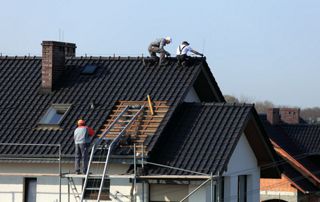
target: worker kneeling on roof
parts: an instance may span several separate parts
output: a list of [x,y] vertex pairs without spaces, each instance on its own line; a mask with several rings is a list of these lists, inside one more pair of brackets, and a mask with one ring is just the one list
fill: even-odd
[[192,49],[190,45],[187,41],[183,41],[178,47],[176,52],[178,61],[178,63],[183,65],[184,66],[189,64],[191,59],[191,57],[187,55],[190,51],[192,53],[200,56],[203,57],[203,54],[196,51]]
[[77,174],[80,174],[80,162],[82,158],[83,163],[82,168],[83,173],[86,174],[88,165],[88,150],[90,145],[91,139],[91,138],[94,134],[95,133],[93,129],[87,126],[86,125],[84,120],[80,119],[77,123],[78,127],[76,128],[74,132],[75,150],[75,170]]
[[164,38],[156,39],[155,41],[151,42],[148,48],[149,53],[152,58],[157,59],[157,55],[155,54],[159,53],[160,55],[160,59],[159,64],[160,66],[163,60],[164,60],[165,56],[170,56],[170,53],[164,49],[164,46],[171,43],[172,41],[171,37],[168,37]]

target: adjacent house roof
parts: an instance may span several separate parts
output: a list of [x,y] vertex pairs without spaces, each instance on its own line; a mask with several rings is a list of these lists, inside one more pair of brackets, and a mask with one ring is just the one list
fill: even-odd
[[[158,66],[144,67],[142,58],[118,57],[74,57],[66,59],[64,72],[58,83],[58,89],[50,93],[44,93],[40,91],[41,79],[41,57],[0,57],[0,135],[0,143],[58,144],[62,144],[62,155],[73,157],[74,150],[73,139],[73,131],[76,127],[75,123],[80,118],[84,118],[89,126],[93,127],[97,131],[102,127],[115,103],[120,100],[146,100],[146,96],[150,95],[152,100],[167,101],[170,108],[155,136],[148,144],[148,150],[152,150],[166,124],[170,119],[174,110],[183,100],[193,86],[202,101],[223,102],[224,98],[205,60],[200,58],[194,60],[194,65],[187,67],[178,66],[175,58],[170,59],[168,65],[159,67]],[[41,129],[37,125],[50,106],[54,104],[71,104],[71,107],[60,125],[60,129]],[[21,147],[16,145],[6,146],[0,144],[0,156],[32,156],[57,154],[58,150],[55,146],[51,148],[38,146]],[[97,67],[94,73],[86,74],[81,72],[86,65],[92,65]],[[206,89],[205,94],[202,89]]]
[[320,154],[320,125],[302,124],[296,124],[292,125],[281,125],[281,127],[295,144],[298,146],[299,150],[309,154]]
[[273,125],[268,122],[264,114],[260,116],[266,129],[267,133],[272,141],[274,147],[282,160],[279,164],[282,168],[285,175],[292,181],[293,185],[299,189],[304,192],[311,192],[315,191],[320,185],[320,177],[319,169],[318,165],[313,162],[308,158],[309,154],[317,153],[318,144],[320,143],[318,138],[319,134],[318,130],[318,126],[305,124],[306,123],[298,124],[277,124]]
[[[202,173],[210,174],[211,172],[215,174],[223,172],[242,134],[245,134],[257,158],[259,165],[263,167],[264,163],[269,163],[273,161],[273,154],[267,137],[264,132],[256,128],[259,121],[253,105],[243,104],[211,103],[184,103],[178,109],[168,127],[164,132],[166,136],[163,141],[151,157],[151,161],[155,163],[182,169],[195,171]],[[190,173],[181,170],[177,170],[158,166],[151,166],[148,174],[163,175],[185,175]]]

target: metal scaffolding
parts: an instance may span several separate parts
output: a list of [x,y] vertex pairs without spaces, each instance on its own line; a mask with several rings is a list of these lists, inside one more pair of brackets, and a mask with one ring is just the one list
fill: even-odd
[[[161,164],[145,161],[143,152],[138,159],[135,153],[136,150],[134,145],[133,162],[133,174],[123,175],[108,175],[108,178],[112,179],[113,178],[117,179],[124,178],[131,179],[133,183],[133,192],[131,197],[133,197],[133,201],[136,201],[136,191],[137,179],[142,180],[143,184],[142,185],[144,188],[146,180],[160,179],[191,180],[203,180],[204,182],[202,183],[182,199],[180,201],[184,201],[205,185],[210,182],[211,190],[211,201],[213,201],[213,182],[219,179],[219,175],[209,175],[206,173],[197,172],[193,171]],[[59,202],[61,202],[62,182],[62,178],[85,178],[86,175],[80,175],[69,173],[62,173],[62,153],[60,144],[38,144],[0,143],[0,146],[29,146],[52,147],[58,147],[58,154],[53,156],[47,157],[42,156],[40,157],[32,157],[28,158],[3,156],[4,157],[0,157],[0,162],[26,162],[35,163],[39,162],[54,163],[58,164],[58,168],[57,173],[0,173],[0,176],[10,176],[33,177],[59,177]],[[182,171],[192,174],[193,175],[137,175],[137,163],[143,167],[148,164],[151,165]],[[70,185],[68,181],[68,201],[70,201]],[[144,196],[142,196],[142,201],[144,202]],[[143,189],[142,194],[145,194]]]

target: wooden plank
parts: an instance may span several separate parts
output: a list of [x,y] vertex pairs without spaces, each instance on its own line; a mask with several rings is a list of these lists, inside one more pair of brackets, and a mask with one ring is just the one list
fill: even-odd
[[[131,148],[135,147],[133,146],[135,145],[120,145],[120,147]],[[146,148],[147,146],[141,144],[137,144],[136,147],[139,148]]]
[[155,105],[154,108],[164,108],[169,109],[169,106],[165,105]]
[[[141,137],[145,137],[145,138],[149,136],[152,136],[156,133],[154,132],[150,133],[142,133],[138,134],[134,133],[135,134],[131,133],[128,133],[126,134],[132,138]],[[109,138],[114,138],[118,135],[116,134],[106,134],[106,137]],[[101,134],[96,135],[99,137],[100,137],[103,135]]]
[[[151,133],[156,132],[157,129],[148,129],[150,130],[146,129],[126,129],[125,131],[128,133],[134,132],[147,133]],[[112,130],[109,132],[120,132],[123,130],[119,130],[116,129]]]
[[[147,103],[147,101],[139,101],[125,100],[120,100],[117,102],[122,103],[131,103],[129,104],[136,103]],[[151,102],[156,103],[167,103],[167,101],[163,100],[165,101],[163,101],[156,100]]]
[[[145,115],[149,115],[151,116],[149,117],[156,118],[164,118],[165,114],[158,115],[154,115],[152,116],[151,114],[145,113],[143,114]],[[108,116],[110,117],[116,117],[119,115],[115,114],[111,114],[111,115]]]
[[[145,141],[147,137],[155,134],[162,121],[169,109],[169,106],[167,105],[167,101],[153,101],[152,103],[155,110],[156,115],[152,116],[149,110],[150,107],[147,105],[147,101],[118,101],[112,110],[107,120],[99,132],[99,136],[101,137],[102,133],[110,126],[123,110],[123,109],[129,105],[145,105],[145,109],[141,115],[129,126],[126,131],[126,135],[130,136],[135,143],[141,144]],[[113,134],[107,133],[106,137],[113,139],[117,137],[119,132],[121,131],[123,126],[120,122],[114,125],[118,128],[114,128],[109,132],[113,132]],[[129,111],[135,112],[139,110],[134,110],[134,109]],[[128,145],[129,148],[133,146]]]
[[[161,119],[150,119],[148,120],[140,120],[137,122],[145,123],[146,122],[155,123],[159,123],[163,120]],[[111,121],[108,120],[108,121],[105,122],[110,122],[110,124],[107,123],[102,126],[108,126],[113,122]]]

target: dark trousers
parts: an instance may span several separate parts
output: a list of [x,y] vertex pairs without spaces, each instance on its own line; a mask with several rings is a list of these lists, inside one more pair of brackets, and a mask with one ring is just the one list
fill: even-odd
[[190,63],[191,57],[190,57],[185,54],[181,55],[177,55],[178,63],[180,66],[181,64],[188,65]]
[[85,143],[81,144],[75,144],[75,168],[76,172],[80,172],[80,165],[81,159],[83,162],[82,167],[83,173],[85,173],[87,172],[88,162],[88,151],[89,145],[88,143]]
[[161,64],[161,63],[165,57],[165,56],[167,53],[166,51],[162,51],[164,50],[159,48],[160,47],[153,46],[149,46],[148,49],[149,53],[152,58],[156,58],[157,57],[156,53],[159,53],[160,55],[160,59],[159,64]]

